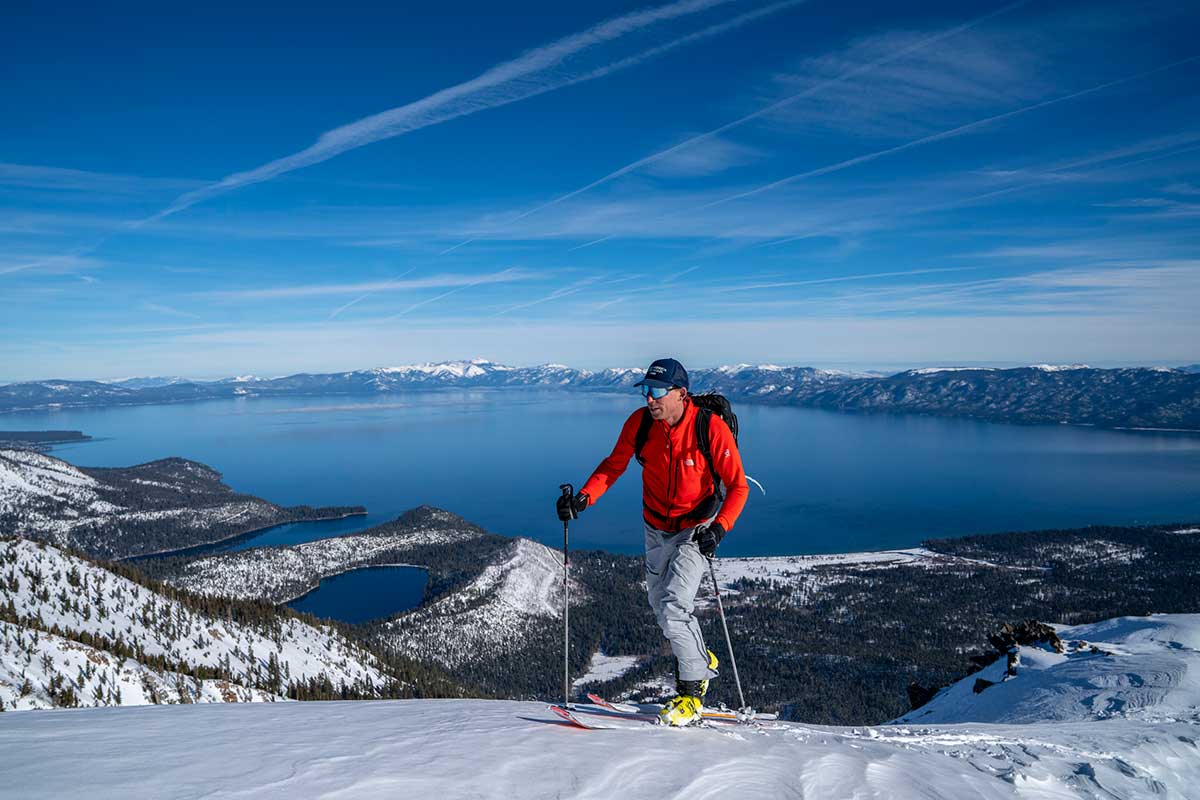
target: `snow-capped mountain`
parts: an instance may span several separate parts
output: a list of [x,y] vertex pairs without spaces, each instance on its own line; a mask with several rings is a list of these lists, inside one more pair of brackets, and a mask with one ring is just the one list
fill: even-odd
[[121,558],[216,541],[270,525],[310,518],[339,516],[362,509],[284,508],[252,496],[239,494],[221,482],[220,474],[203,464],[173,457],[127,468],[79,468],[57,458],[29,450],[0,450],[0,532],[42,540],[102,557]]
[[177,376],[150,376],[148,377],[135,377],[105,381],[105,383],[127,389],[140,390],[138,389],[156,388],[191,382],[188,378]]
[[[946,716],[936,723],[841,727],[782,722],[676,730],[647,725],[589,732],[561,724],[542,704],[505,701],[409,701],[116,709],[15,714],[0,725],[0,767],[14,796],[36,800],[86,795],[90,797],[189,796],[387,797],[660,798],[884,797],[905,800],[1088,798],[1184,800],[1194,796],[1200,777],[1199,723],[1200,615],[1164,615],[1121,619],[1069,631],[1112,655],[1090,654],[1027,670],[977,696],[1006,690],[1006,704],[1025,719],[1020,724],[979,721],[967,702],[952,702],[957,685],[938,700]],[[973,697],[974,675],[960,689]],[[1121,674],[1110,667],[1121,658]]]
[[[928,367],[886,376],[764,364],[740,364],[690,372],[693,391],[718,391],[734,399],[841,410],[934,414],[1010,422],[1083,424],[1096,426],[1200,429],[1200,372],[1160,368],[1095,369],[1082,365],[1037,365],[1012,369],[964,367]],[[417,389],[531,387],[597,390],[627,390],[643,373],[640,367],[615,368],[592,372],[558,364],[511,368],[482,358],[322,374],[302,374],[273,378],[242,377],[212,382],[185,382],[134,388],[129,386],[82,381],[41,381],[0,386],[0,411],[62,407],[161,403],[213,398],[300,395],[366,395]]]
[[209,612],[56,548],[21,539],[0,539],[0,704],[6,709],[46,708],[55,705],[102,705],[279,700],[288,689],[312,681],[354,687],[361,695],[370,696],[394,680],[374,656],[329,627],[310,625],[293,616],[268,611],[253,620],[245,610],[213,604]]

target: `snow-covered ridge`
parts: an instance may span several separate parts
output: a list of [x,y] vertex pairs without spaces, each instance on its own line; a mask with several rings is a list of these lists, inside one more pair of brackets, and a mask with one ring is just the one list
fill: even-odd
[[[0,609],[8,605],[16,614],[0,634],[0,701],[8,708],[37,708],[50,706],[49,673],[57,672],[74,681],[81,666],[91,672],[75,691],[81,705],[99,705],[153,701],[150,689],[135,692],[131,682],[177,685],[179,678],[159,669],[144,670],[130,659],[85,646],[69,638],[86,634],[137,651],[139,658],[218,670],[243,678],[227,687],[188,680],[172,694],[160,695],[160,702],[177,702],[184,696],[198,701],[278,698],[278,692],[254,692],[245,686],[262,682],[271,662],[286,680],[300,681],[325,676],[335,685],[382,686],[388,679],[373,657],[330,628],[312,626],[293,618],[281,617],[279,630],[268,634],[247,625],[198,613],[184,604],[53,547],[20,539],[0,541]],[[24,694],[21,686],[27,678],[33,682],[32,691]],[[41,672],[32,671],[29,664],[36,655]],[[46,637],[54,628],[62,633],[58,638]],[[38,675],[48,680],[39,686]]]
[[[1119,619],[1070,631],[1093,638],[1115,655],[1088,654],[1047,665],[1034,665],[965,702],[987,702],[991,693],[1011,692],[1014,708],[1029,708],[1028,720],[1019,724],[974,721],[969,705],[954,706],[966,715],[935,723],[842,727],[768,721],[753,729],[719,727],[677,730],[646,725],[601,732],[576,730],[557,723],[542,704],[469,700],[251,705],[224,708],[100,709],[72,714],[68,726],[60,714],[14,715],[0,726],[0,764],[8,790],[27,800],[44,800],[77,794],[80,785],[96,796],[169,796],[188,786],[212,796],[395,797],[398,789],[412,797],[620,798],[627,800],[702,798],[889,798],[893,800],[1064,800],[1078,798],[1187,800],[1200,784],[1200,748],[1197,736],[1200,615],[1159,615]],[[1089,713],[1090,705],[1117,710],[1104,716]],[[1123,657],[1124,681],[1110,666]],[[1022,680],[1042,691],[1021,691]]]
[[78,468],[62,460],[30,450],[0,449],[0,532],[49,542],[105,558],[120,558],[202,544],[282,522],[294,521],[316,514],[331,516],[354,509],[285,509],[258,498],[237,493],[221,482],[221,475],[205,465],[180,459],[166,459],[126,468]]
[[[515,539],[506,548],[502,557],[465,586],[433,602],[418,608],[388,623],[378,638],[388,648],[409,657],[430,659],[444,668],[453,669],[501,646],[511,651],[519,649],[539,632],[541,624],[560,619],[562,606],[562,557],[558,552],[529,539]],[[573,580],[571,590],[573,604],[584,600],[587,592]]]
[[1081,626],[1053,626],[1063,643],[1063,653],[1047,645],[1017,646],[1012,667],[1004,658],[942,690],[929,703],[895,720],[895,724],[935,724],[973,722],[1024,724],[1120,719],[1156,721],[1184,719],[1200,725],[1200,615],[1151,615],[1147,617],[1123,617]]
[[458,543],[481,537],[484,532],[472,526],[449,528],[436,525],[432,527],[402,529],[395,533],[377,532],[331,537],[291,546],[256,548],[212,556],[194,561],[166,579],[171,584],[198,594],[217,595],[246,599],[261,599],[276,603],[286,602],[315,589],[322,579],[360,567],[381,565],[372,560],[379,554],[390,553],[394,565],[401,565],[404,553],[420,547]]

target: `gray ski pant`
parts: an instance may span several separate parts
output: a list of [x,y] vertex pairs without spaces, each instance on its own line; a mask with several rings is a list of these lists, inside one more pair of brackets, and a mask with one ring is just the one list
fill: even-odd
[[696,596],[707,565],[696,544],[691,539],[694,528],[688,528],[673,534],[661,531],[645,523],[645,570],[649,603],[678,663],[680,680],[703,680],[716,677],[717,673],[709,669],[707,652],[699,625],[693,613]]

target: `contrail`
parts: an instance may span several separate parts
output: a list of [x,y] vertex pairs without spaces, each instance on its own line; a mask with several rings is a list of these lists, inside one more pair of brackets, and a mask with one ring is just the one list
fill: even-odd
[[706,132],[697,135],[675,145],[637,160],[587,184],[526,211],[514,218],[509,223],[518,221],[611,181],[639,168],[694,144],[711,138],[778,110],[792,103],[844,82],[983,23],[993,18],[1028,4],[1031,0],[1017,0],[1003,7],[899,49],[888,55],[849,70],[835,77],[819,83],[801,92],[791,95],[747,115]]
[[[333,319],[340,315],[343,311],[371,296],[370,291],[338,307],[329,315],[329,319]],[[392,287],[402,279],[414,271],[417,267],[413,267],[396,276],[380,287],[380,291],[386,290]]]
[[1200,55],[1195,55],[1159,67],[1093,86],[1088,88],[975,121],[898,145],[843,161],[783,178],[756,188],[733,194],[700,206],[696,210],[705,209],[768,191],[778,187],[812,177],[828,174],[923,145],[955,137],[1013,117],[1072,100],[1140,79],[1199,60]]
[[[808,2],[808,0],[783,0],[740,15],[722,23],[716,24],[617,61],[576,77],[566,79],[561,83],[534,93],[539,93],[599,78],[691,43],[720,34],[781,10]],[[506,226],[568,197],[564,196],[506,221]],[[440,255],[445,255],[467,244],[476,241],[479,237],[475,236],[444,250]]]
[[[702,12],[734,0],[678,0],[672,3],[623,15],[529,51],[515,59],[494,66],[472,79],[444,89],[419,100],[366,117],[321,134],[315,143],[300,151],[250,170],[232,174],[213,184],[182,195],[164,210],[143,222],[158,220],[212,197],[240,187],[270,180],[280,175],[325,161],[347,151],[458,117],[525,99],[579,81],[550,78],[548,83],[535,83],[572,56],[659,23]],[[633,65],[641,58],[623,59],[623,66]],[[592,73],[596,78],[611,71],[602,69]]]
[[[464,289],[468,289],[486,282],[490,282],[489,277],[486,277],[477,281],[453,288],[441,294],[413,304],[407,307],[393,315],[384,318],[379,321],[387,321],[403,316],[420,307],[437,301]],[[503,275],[515,271],[513,268],[507,268],[496,275]]]

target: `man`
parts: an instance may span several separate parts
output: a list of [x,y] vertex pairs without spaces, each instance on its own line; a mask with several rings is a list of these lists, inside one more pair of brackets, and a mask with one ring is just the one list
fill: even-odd
[[749,493],[735,438],[721,417],[712,413],[708,427],[713,466],[725,489],[723,501],[698,442],[697,417],[701,412],[688,396],[689,380],[685,369],[676,359],[653,361],[639,386],[647,405],[628,416],[612,453],[602,461],[575,497],[560,497],[556,508],[560,519],[572,519],[594,502],[619,478],[636,452],[638,432],[646,413],[651,417],[640,457],[643,467],[643,504],[646,580],[650,605],[676,659],[677,694],[661,711],[661,720],[672,725],[686,725],[698,720],[709,680],[717,676],[717,658],[705,646],[699,625],[693,614],[695,598],[709,559],[741,513]]

